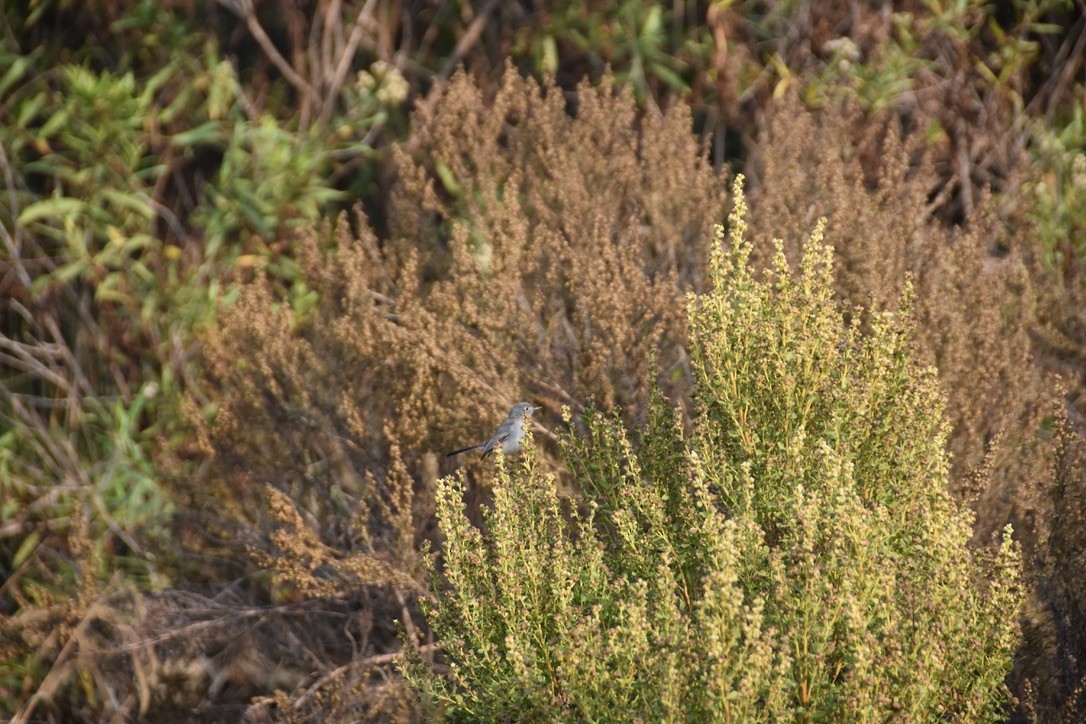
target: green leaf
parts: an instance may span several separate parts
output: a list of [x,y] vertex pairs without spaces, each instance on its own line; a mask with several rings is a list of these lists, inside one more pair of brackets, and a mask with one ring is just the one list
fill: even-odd
[[40,138],[47,139],[53,136],[60,128],[68,123],[70,116],[68,109],[62,108],[53,113],[42,125],[37,134]]
[[461,196],[463,191],[461,186],[456,180],[450,168],[442,161],[439,159],[435,161],[435,169],[443,185],[448,192],[457,197]]
[[104,188],[99,191],[100,195],[109,201],[122,208],[128,209],[148,220],[153,219],[155,214],[150,205],[143,199],[133,194],[124,192],[111,188]]
[[99,302],[109,302],[121,305],[126,305],[134,301],[132,295],[125,292],[107,289],[100,286],[95,289],[95,299]]
[[222,122],[212,120],[204,123],[190,130],[174,135],[171,139],[171,145],[182,147],[197,145],[216,145],[224,142],[228,139]]
[[679,92],[684,92],[689,89],[686,84],[679,75],[662,63],[652,63],[650,67],[653,73],[672,89]]
[[23,540],[16,551],[12,560],[12,568],[18,568],[37,548],[42,538],[42,534],[40,530],[35,529]]
[[1038,22],[1030,25],[1030,30],[1038,34],[1056,34],[1061,32],[1065,29],[1061,25],[1053,23],[1042,23]]
[[213,119],[225,118],[235,102],[237,94],[237,81],[233,66],[229,61],[223,60],[218,63],[210,74],[210,86],[208,90],[208,116]]
[[11,86],[18,81],[30,65],[30,61],[28,57],[20,56],[13,61],[8,70],[0,81],[0,97],[3,97]]
[[553,35],[549,35],[544,38],[542,45],[543,53],[542,67],[545,73],[552,74],[557,72],[559,62],[557,45]]
[[190,83],[181,88],[172,101],[164,108],[158,112],[158,116],[162,124],[168,124],[172,123],[179,117],[191,112],[194,104],[193,100],[194,92]]
[[141,103],[145,106],[153,105],[153,95],[173,78],[176,70],[176,62],[171,62],[162,68],[144,82],[144,86],[141,96]]
[[38,94],[20,106],[16,121],[16,125],[20,128],[26,128],[30,122],[38,113],[45,104],[46,99],[44,94]]
[[648,14],[642,26],[641,37],[647,37],[656,35],[661,29],[662,11],[661,7],[657,5],[653,5],[650,9]]
[[63,282],[67,282],[82,274],[90,268],[90,264],[85,258],[81,258],[74,261],[59,268],[46,278]]
[[63,197],[55,197],[34,203],[24,209],[17,220],[20,225],[25,226],[37,220],[51,217],[55,218],[85,212],[86,206],[85,202],[78,199]]

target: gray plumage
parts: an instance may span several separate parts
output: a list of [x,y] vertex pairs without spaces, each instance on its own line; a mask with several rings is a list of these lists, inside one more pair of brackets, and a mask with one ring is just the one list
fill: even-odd
[[445,455],[450,456],[477,449],[481,449],[483,458],[490,454],[500,445],[504,454],[509,455],[519,452],[531,415],[540,408],[525,402],[519,402],[512,407],[505,421],[501,423],[494,434],[489,440],[470,446],[449,452]]

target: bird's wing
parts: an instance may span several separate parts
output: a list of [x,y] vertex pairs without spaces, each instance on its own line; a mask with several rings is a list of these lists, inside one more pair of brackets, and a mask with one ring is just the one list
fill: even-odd
[[498,429],[492,437],[483,447],[483,455],[484,459],[489,454],[510,435],[512,427],[508,420],[500,425]]

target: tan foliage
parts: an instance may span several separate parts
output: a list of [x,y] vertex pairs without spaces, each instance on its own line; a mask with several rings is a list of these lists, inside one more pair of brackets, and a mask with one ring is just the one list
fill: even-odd
[[[214,420],[200,436],[215,448],[205,485],[215,492],[218,518],[244,521],[250,561],[274,570],[272,598],[291,601],[339,598],[360,588],[371,592],[369,615],[403,621],[407,636],[422,643],[412,618],[428,542],[438,542],[433,526],[434,481],[455,466],[440,453],[485,437],[513,402],[526,398],[554,413],[564,403],[579,409],[589,400],[633,419],[643,410],[654,354],[668,390],[681,397],[687,383],[685,293],[701,288],[711,227],[724,216],[724,181],[703,159],[686,109],[639,118],[632,98],[610,86],[579,89],[574,118],[567,113],[567,97],[555,87],[521,79],[511,68],[492,104],[485,105],[473,80],[458,74],[439,103],[419,114],[414,156],[401,152],[387,240],[378,238],[361,212],[298,237],[295,252],[304,286],[283,297],[259,277],[222,310],[218,331],[208,338],[204,355],[211,394],[219,405]],[[399,643],[388,636],[347,657],[358,664],[378,657],[386,669]],[[306,712],[317,696],[295,689],[290,711]],[[535,428],[540,445],[554,449],[546,418]],[[316,688],[327,694],[346,684],[331,676]],[[277,702],[265,701],[259,711],[288,715]],[[345,692],[371,680],[354,676]]]
[[1029,330],[1035,326],[1031,272],[1023,258],[1023,243],[997,224],[987,203],[962,229],[948,229],[933,216],[935,205],[928,198],[937,186],[937,178],[915,134],[904,141],[890,118],[874,123],[848,108],[814,115],[802,110],[793,99],[780,109],[763,145],[761,192],[754,200],[753,233],[763,241],[755,249],[768,250],[768,228],[783,236],[790,259],[814,218],[825,216],[834,239],[837,293],[846,302],[879,310],[895,308],[907,277],[914,279],[917,303],[916,345],[921,356],[939,369],[953,431],[950,446],[959,482],[981,463],[991,440],[1001,431],[1016,440],[1030,408],[1046,407],[1054,389],[1040,367],[1032,363]]
[[[681,311],[682,290],[701,287],[706,245],[713,223],[722,219],[724,183],[706,164],[690,131],[689,112],[680,107],[659,117],[635,118],[632,99],[607,85],[595,90],[582,85],[573,102],[576,119],[569,119],[566,97],[554,86],[540,87],[510,70],[492,105],[485,104],[478,89],[464,76],[457,77],[432,116],[420,119],[417,140],[426,155],[417,162],[402,157],[390,225],[401,255],[419,247],[432,251],[430,272],[437,277],[432,293],[435,308],[472,333],[466,362],[480,373],[457,378],[455,391],[471,399],[492,399],[495,376],[557,403],[582,403],[590,396],[606,408],[636,409],[644,400],[649,350],[662,348],[665,365],[677,363],[685,329]],[[474,403],[454,414],[459,422],[477,418]],[[445,180],[444,188],[435,187],[434,173]]]

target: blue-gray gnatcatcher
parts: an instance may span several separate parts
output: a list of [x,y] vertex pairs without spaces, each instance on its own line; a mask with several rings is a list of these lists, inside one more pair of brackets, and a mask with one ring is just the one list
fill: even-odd
[[512,407],[505,421],[501,423],[494,435],[487,441],[449,452],[445,455],[450,456],[477,449],[481,449],[483,459],[500,445],[504,454],[509,455],[519,452],[525,434],[529,419],[534,412],[540,409],[526,402],[519,402]]

